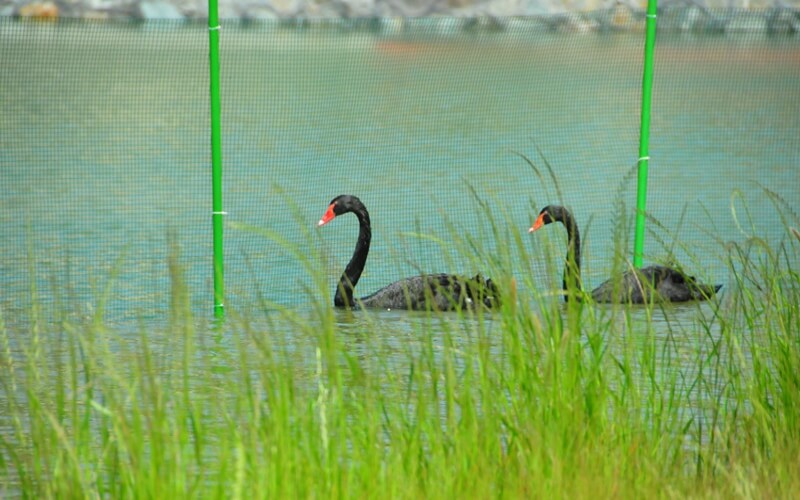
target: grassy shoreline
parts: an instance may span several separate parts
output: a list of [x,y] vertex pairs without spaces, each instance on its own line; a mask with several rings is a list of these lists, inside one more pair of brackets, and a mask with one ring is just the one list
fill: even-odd
[[558,296],[521,287],[519,295],[496,312],[414,313],[407,326],[395,331],[383,326],[398,317],[382,312],[332,310],[326,274],[310,264],[319,296],[307,310],[231,311],[224,325],[214,325],[194,317],[177,254],[169,258],[172,287],[169,319],[160,330],[142,324],[137,335],[119,333],[104,320],[101,299],[92,315],[70,315],[61,302],[41,304],[32,286],[27,331],[11,330],[0,314],[0,366],[0,495],[30,497],[561,497],[790,497],[800,488],[800,271],[797,266],[800,244],[790,237],[776,249],[755,238],[726,247],[730,277],[721,299],[704,305],[627,307],[575,304],[565,307]]

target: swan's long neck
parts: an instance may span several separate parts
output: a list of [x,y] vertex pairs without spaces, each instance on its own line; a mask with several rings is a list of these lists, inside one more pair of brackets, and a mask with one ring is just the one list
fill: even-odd
[[369,215],[364,207],[360,207],[352,211],[357,216],[359,223],[359,236],[355,247],[354,252],[341,277],[334,296],[334,305],[341,307],[352,307],[355,305],[353,299],[354,289],[363,271],[366,261],[370,246],[371,236],[371,225]]
[[[580,268],[581,264],[581,255],[580,236],[579,231],[574,219],[569,212],[565,212],[560,220],[567,230],[568,246],[562,282],[563,291],[567,292],[572,285],[577,291],[582,289]],[[569,301],[570,293],[565,293],[565,301]]]

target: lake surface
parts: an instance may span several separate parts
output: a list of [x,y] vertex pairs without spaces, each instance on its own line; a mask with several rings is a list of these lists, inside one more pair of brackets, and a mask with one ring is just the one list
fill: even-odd
[[[312,386],[319,337],[311,331],[325,291],[331,292],[354,247],[358,228],[353,215],[316,228],[332,197],[346,193],[360,197],[371,213],[374,243],[358,290],[363,296],[397,279],[421,272],[496,273],[516,280],[523,306],[536,314],[536,298],[559,289],[565,244],[564,228],[553,226],[529,236],[526,231],[542,206],[559,202],[573,209],[583,234],[585,287],[594,288],[610,274],[617,250],[630,259],[638,150],[642,47],[641,33],[557,33],[517,21],[504,32],[468,33],[452,29],[453,22],[422,20],[379,33],[326,27],[223,26],[221,43],[226,275],[226,305],[233,315],[257,306],[266,311],[253,325],[307,372]],[[216,374],[236,369],[237,336],[207,327],[212,312],[211,197],[206,26],[169,23],[126,24],[75,22],[34,24],[0,18],[0,104],[3,110],[0,122],[0,222],[4,231],[0,255],[0,308],[8,333],[6,352],[24,359],[33,311],[55,324],[45,350],[55,360],[67,356],[59,323],[61,307],[80,318],[104,306],[115,356],[134,351],[151,324],[159,325],[146,340],[170,367],[176,341],[168,332],[171,293],[168,254],[178,246],[193,306]],[[704,281],[723,284],[722,301],[732,286],[726,252],[756,236],[772,249],[786,243],[800,205],[800,39],[743,32],[722,35],[658,34],[650,150],[646,262],[677,262]],[[333,320],[348,355],[381,360],[389,373],[401,374],[421,332],[447,332],[455,346],[487,340],[492,355],[504,360],[500,320],[396,311],[371,313],[336,311]],[[693,387],[704,356],[716,343],[712,314],[714,303],[631,310],[629,322],[609,327],[614,353],[644,345],[649,324],[674,358],[658,375],[670,379],[672,367],[680,366],[691,410],[718,400],[719,386]],[[9,418],[0,416],[0,433],[11,435]],[[490,333],[481,341],[474,332],[481,327]]]
[[[503,270],[543,292],[558,287],[565,241],[563,228],[551,227],[530,237],[525,232],[541,207],[560,202],[572,208],[583,231],[585,285],[592,288],[609,276],[614,252],[613,230],[624,215],[622,249],[630,258],[638,149],[642,43],[641,33],[556,33],[519,23],[497,33],[464,33],[438,22],[424,20],[379,33],[319,27],[301,29],[269,24],[245,28],[225,25],[221,45],[227,306],[243,309],[259,301],[300,308],[316,299],[312,272],[325,272],[331,289],[355,246],[356,217],[346,216],[318,231],[315,225],[333,197],[346,192],[360,197],[371,212],[374,244],[359,289],[365,295],[390,282],[418,272],[484,272],[511,255]],[[194,304],[200,316],[211,314],[211,206],[206,28],[202,25],[85,23],[33,24],[4,19],[0,23],[3,52],[0,100],[3,106],[0,211],[5,234],[0,260],[1,306],[11,314],[27,310],[33,274],[41,301],[69,298],[82,308],[106,295],[110,320],[163,316],[169,303],[167,259],[170,233],[178,242]],[[787,237],[774,201],[800,206],[800,41],[743,32],[717,36],[660,33],[656,52],[648,207],[651,216],[645,250],[647,262],[676,261],[704,280],[726,284],[725,243],[756,235],[776,245]],[[542,175],[538,175],[519,155],[530,157]]]

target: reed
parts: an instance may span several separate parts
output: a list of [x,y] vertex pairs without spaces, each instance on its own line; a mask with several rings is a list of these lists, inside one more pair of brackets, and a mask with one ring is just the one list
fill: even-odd
[[[113,274],[90,314],[73,314],[69,298],[43,304],[34,285],[24,328],[11,327],[0,313],[1,361],[0,495],[32,497],[432,497],[788,497],[800,488],[798,476],[800,432],[800,242],[791,235],[788,215],[786,239],[773,246],[754,235],[724,249],[730,276],[720,300],[692,305],[605,306],[573,302],[564,307],[561,297],[515,269],[532,259],[530,241],[506,224],[488,223],[489,238],[472,238],[454,227],[449,249],[455,262],[479,261],[513,296],[496,312],[408,313],[397,330],[391,324],[398,318],[380,311],[333,311],[329,283],[319,255],[287,245],[310,275],[309,307],[301,310],[269,304],[245,312],[229,307],[227,320],[219,325],[194,316],[176,245],[169,259],[172,298],[169,317],[160,326],[142,322],[137,330],[119,329],[103,317],[104,290],[113,289]],[[555,251],[548,272],[560,273],[561,251]],[[488,239],[508,242],[491,251],[478,242]]]

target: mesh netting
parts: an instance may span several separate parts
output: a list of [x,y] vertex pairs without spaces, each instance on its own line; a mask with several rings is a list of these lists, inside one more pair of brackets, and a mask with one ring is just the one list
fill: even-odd
[[[357,194],[369,208],[373,223],[373,249],[359,288],[363,294],[411,273],[440,271],[475,272],[468,261],[448,253],[445,241],[452,230],[478,235],[490,249],[508,242],[490,237],[477,199],[487,202],[499,220],[524,232],[540,207],[557,202],[571,206],[586,234],[586,281],[595,284],[608,272],[612,226],[621,207],[633,211],[641,97],[642,19],[631,19],[625,29],[578,32],[561,29],[561,18],[510,19],[500,26],[478,26],[447,18],[360,25],[350,22],[224,25],[221,40],[223,145],[227,305],[241,307],[257,298],[288,305],[303,296],[309,277],[291,248],[312,244],[324,248],[332,288],[356,241],[356,219],[317,231],[314,227],[335,194]],[[39,298],[88,304],[107,296],[109,312],[138,315],[162,312],[169,302],[167,255],[171,236],[179,245],[195,305],[211,311],[212,281],[207,29],[203,24],[65,22],[40,24],[0,18],[0,97],[3,105],[0,216],[5,233],[0,262],[3,309],[12,313],[28,305],[34,283]],[[742,13],[739,28],[712,34],[660,31],[656,46],[648,210],[653,218],[645,250],[648,262],[669,254],[719,282],[725,280],[720,243],[745,236],[730,206],[747,207],[759,234],[776,243],[786,236],[785,225],[775,217],[775,199],[795,208],[800,204],[800,39],[790,34],[769,35]],[[270,235],[242,229],[231,221],[268,229]],[[544,173],[539,177],[518,152],[532,160]],[[557,182],[546,173],[544,156]]]

